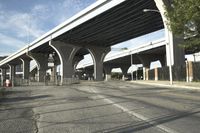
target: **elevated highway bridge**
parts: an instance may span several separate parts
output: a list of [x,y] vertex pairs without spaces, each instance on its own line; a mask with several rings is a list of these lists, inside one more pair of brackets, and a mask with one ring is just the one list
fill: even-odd
[[[184,50],[176,46],[182,39],[175,37],[168,29],[166,25],[166,19],[164,15],[165,10],[164,6],[171,6],[170,0],[102,0],[96,2],[71,18],[56,27],[29,44],[25,47],[9,56],[1,61],[0,60],[1,76],[2,81],[4,81],[6,76],[5,73],[6,69],[10,69],[10,78],[13,82],[15,75],[15,69],[16,65],[23,64],[23,79],[29,79],[30,60],[35,60],[37,64],[37,69],[38,81],[42,82],[46,73],[46,70],[49,69],[48,60],[50,55],[54,55],[54,66],[52,70],[55,75],[56,66],[60,64],[61,66],[61,84],[65,84],[70,79],[74,77],[74,65],[82,59],[84,55],[90,53],[94,62],[94,78],[97,82],[103,80],[102,74],[103,72],[103,62],[105,57],[110,50],[110,47],[116,44],[153,32],[165,28],[165,41],[167,45],[164,49],[166,56],[167,65],[174,65],[184,63]],[[144,13],[143,9],[149,9],[158,10],[159,12],[152,12]],[[146,63],[144,60],[144,67]]]
[[[136,64],[143,64],[143,77],[145,78],[146,73],[147,71],[145,70],[150,68],[150,66],[151,62],[159,60],[160,61],[162,66],[166,66],[166,51],[165,53],[166,45],[166,41],[163,39],[159,39],[161,40],[158,40],[144,44],[141,45],[135,48],[124,50],[120,51],[115,54],[108,56],[105,57],[103,65],[104,69],[104,72],[106,80],[109,80],[111,77],[111,70],[114,68],[121,68],[123,75],[127,75],[127,72],[131,65]],[[86,62],[76,68],[79,70],[84,70],[83,72],[87,73],[87,75],[92,77],[93,75],[93,71],[94,63],[92,62]]]

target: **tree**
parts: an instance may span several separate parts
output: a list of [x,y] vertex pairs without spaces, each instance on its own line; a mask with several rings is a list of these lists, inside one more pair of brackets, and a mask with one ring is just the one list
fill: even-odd
[[200,0],[173,0],[171,6],[172,7],[166,7],[166,11],[167,11],[165,15],[167,16],[168,21],[168,25],[173,33],[176,35],[181,36],[179,35],[184,35],[184,39],[185,37],[183,44],[181,44],[183,47],[192,49],[194,52],[199,51],[200,51]]

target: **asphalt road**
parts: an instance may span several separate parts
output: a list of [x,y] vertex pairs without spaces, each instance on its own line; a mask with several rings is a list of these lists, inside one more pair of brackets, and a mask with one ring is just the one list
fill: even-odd
[[21,87],[17,87],[7,92],[7,94],[0,99],[0,133],[14,133],[19,132],[30,133],[34,132],[43,133],[98,133],[104,132],[109,133],[126,133],[137,132],[158,133],[162,132],[173,133],[200,133],[200,91],[175,88],[165,88],[153,86],[147,86],[126,82],[114,81],[112,82],[84,82],[80,84],[65,86],[43,86]]

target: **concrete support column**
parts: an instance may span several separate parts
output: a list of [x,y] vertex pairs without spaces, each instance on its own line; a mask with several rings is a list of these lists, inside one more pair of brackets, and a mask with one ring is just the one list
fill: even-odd
[[57,65],[54,65],[51,69],[51,81],[54,81],[55,83],[56,75]]
[[122,75],[122,80],[125,81],[125,77],[127,76],[127,72],[129,68],[129,66],[124,66],[120,67],[122,71],[123,77]]
[[88,80],[93,80],[94,78],[93,73],[94,75],[94,73],[93,69],[89,67],[90,68],[85,68],[85,73],[88,78]]
[[28,80],[29,79],[30,65],[30,59],[21,58],[22,63],[23,67],[23,77],[21,78],[26,79]]
[[105,77],[105,81],[107,81],[111,80],[111,73],[112,67],[109,65],[104,65]]
[[146,69],[147,68],[143,67],[143,80],[146,80]]
[[155,81],[158,81],[158,68],[156,68],[154,69]]
[[3,68],[1,70],[2,75],[1,73],[1,86],[4,86],[4,83],[6,79],[6,70],[7,69]]
[[193,62],[190,61],[189,64],[189,81],[192,82],[193,80]]
[[39,69],[38,72],[38,76],[37,74],[38,78],[39,83],[40,82],[44,82],[45,80],[46,73],[46,69]]
[[84,56],[75,56],[73,60],[72,65],[74,68],[75,71],[76,69],[76,68],[79,62],[84,59]]
[[164,24],[165,34],[165,38],[167,43],[166,46],[166,54],[167,64],[169,67],[169,77],[171,86],[173,84],[172,67],[174,65],[175,65],[179,66],[184,64],[185,56],[184,49],[177,45],[181,44],[182,41],[183,43],[184,37],[185,36],[180,37],[176,37],[169,28],[168,24],[169,22],[169,21],[166,16],[166,7],[171,8],[172,6],[172,1],[170,0],[154,0],[161,16]]
[[108,73],[104,76],[106,76],[105,79],[105,81],[107,81],[111,80],[111,72],[109,75]]
[[45,80],[44,81],[46,74],[46,72],[48,68],[48,54],[42,53],[29,53],[29,57],[30,56],[36,61],[38,69],[38,74],[37,72],[38,76],[37,74],[38,78],[39,83],[40,82],[44,82]]
[[158,61],[159,59],[160,62],[162,67],[167,66],[166,57],[166,55],[159,55]]
[[143,80],[149,80],[149,67],[143,67]]
[[104,59],[108,52],[110,52],[111,48],[110,50],[110,47],[89,47],[88,49],[92,56],[92,57],[94,64],[94,79],[97,81],[103,81],[103,63]]
[[138,55],[139,60],[140,60],[143,65],[143,80],[149,80],[149,70],[152,56],[151,58],[148,58],[148,55]]
[[146,79],[144,80],[149,80],[149,70],[151,69],[147,68],[146,67],[145,74]]
[[184,64],[185,56],[184,49],[177,45],[180,44],[183,40],[184,39],[182,35],[182,37],[178,37],[173,34],[169,28],[168,24],[167,26],[168,21],[166,15],[165,16],[166,10],[165,6],[170,8],[172,3],[168,0],[154,0],[163,20],[165,32],[165,36],[167,44],[166,47],[166,54],[167,64],[168,66],[175,65],[182,65]]
[[13,88],[15,84],[15,77],[16,69],[16,65],[10,64],[9,65],[10,71],[9,78],[11,82],[12,86]]
[[73,77],[74,79],[75,70],[74,72],[73,61],[74,57],[76,53],[80,48],[81,47],[72,46],[74,45],[67,44],[63,42],[57,41],[50,41],[49,44],[57,53],[60,59],[61,65],[61,85],[68,84],[68,81],[72,79]]
[[193,63],[191,61],[187,61],[186,64],[186,78],[187,82],[192,82],[193,80]]

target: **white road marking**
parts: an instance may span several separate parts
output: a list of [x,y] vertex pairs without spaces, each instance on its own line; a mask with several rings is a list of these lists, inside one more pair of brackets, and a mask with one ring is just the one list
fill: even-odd
[[[114,104],[112,105],[114,106],[131,115],[137,118],[149,123],[150,124],[154,125],[156,123],[149,121],[148,120],[150,119],[140,114],[130,110],[128,108],[121,106],[123,105],[118,104],[111,100],[107,98],[102,95],[99,95],[97,91],[93,89],[90,89],[91,92],[98,94],[97,96],[110,104]],[[157,125],[154,127],[156,127],[163,131],[167,133],[178,133],[178,132],[172,129],[160,124],[161,125]]]

